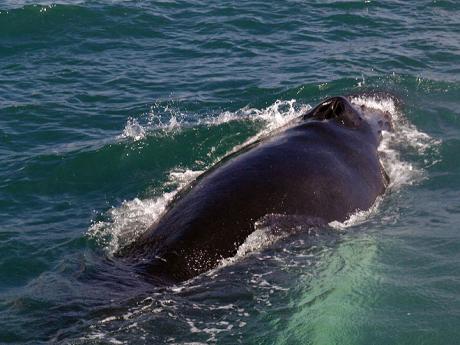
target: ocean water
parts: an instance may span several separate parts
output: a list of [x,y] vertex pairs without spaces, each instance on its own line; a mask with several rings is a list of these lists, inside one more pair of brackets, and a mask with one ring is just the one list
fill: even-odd
[[[0,10],[0,344],[437,344],[457,344],[460,338],[460,2],[456,1],[373,1],[217,1],[193,0],[131,1],[2,1]],[[237,255],[222,262],[217,269],[177,286],[159,288],[151,285],[113,257],[113,253],[145,231],[181,187],[230,152],[288,122],[325,97],[352,94],[354,102],[390,111],[395,121],[395,133],[386,133],[379,151],[391,179],[390,188],[371,210],[353,215],[344,223],[334,223],[319,237],[303,232],[290,236],[277,236],[261,225],[239,249]]]

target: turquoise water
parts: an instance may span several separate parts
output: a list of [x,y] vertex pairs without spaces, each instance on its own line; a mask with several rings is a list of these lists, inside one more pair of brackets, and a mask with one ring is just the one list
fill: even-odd
[[[455,1],[249,1],[229,2],[193,1],[62,1],[58,2],[0,1],[0,259],[0,343],[33,344],[150,344],[154,343],[285,344],[456,344],[460,336],[460,75],[460,4]],[[396,119],[395,134],[387,135],[381,148],[382,158],[393,182],[388,192],[370,212],[353,216],[347,224],[332,224],[329,233],[312,239],[305,233],[279,239],[259,229],[232,258],[213,271],[181,285],[162,289],[154,288],[114,258],[113,253],[145,230],[182,185],[242,144],[281,125],[330,95],[367,93],[356,101],[390,110]],[[393,94],[376,103],[372,92]]]

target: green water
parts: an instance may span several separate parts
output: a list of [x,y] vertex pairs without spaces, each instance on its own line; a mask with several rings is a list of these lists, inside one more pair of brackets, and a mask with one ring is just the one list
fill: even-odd
[[[27,344],[182,344],[186,343],[257,344],[457,344],[460,337],[460,111],[460,4],[455,1],[238,1],[77,1],[41,2],[0,0],[0,251],[0,343]],[[276,128],[326,97],[341,94],[366,94],[362,101],[371,105],[373,92],[392,94],[379,104],[397,117],[395,135],[386,138],[382,153],[393,184],[375,209],[344,226],[334,226],[335,234],[311,239],[304,233],[276,240],[263,233],[255,234],[232,260],[221,268],[178,286],[162,289],[153,287],[112,257],[113,252],[147,228],[179,187],[249,139]]]

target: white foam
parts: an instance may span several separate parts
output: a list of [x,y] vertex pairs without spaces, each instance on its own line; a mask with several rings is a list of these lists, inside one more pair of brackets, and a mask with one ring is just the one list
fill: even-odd
[[356,96],[351,98],[352,103],[360,106],[364,105],[369,108],[376,109],[389,112],[393,116],[398,113],[394,99],[388,96],[388,97],[361,96]]
[[92,224],[89,229],[88,233],[90,237],[96,239],[106,250],[110,254],[114,253],[120,248],[132,242],[142,234],[153,223],[160,217],[169,203],[180,189],[190,182],[203,171],[180,170],[170,172],[167,184],[178,186],[174,191],[165,193],[157,198],[151,198],[142,200],[138,198],[128,201],[124,201],[121,206],[111,208],[107,213],[109,219],[106,221],[99,221]]
[[377,211],[382,200],[382,197],[378,197],[375,202],[373,206],[368,210],[360,210],[353,214],[347,219],[343,222],[335,221],[329,223],[328,225],[333,228],[337,230],[344,230],[349,227],[358,225],[363,223],[367,221],[370,216],[374,215]]
[[260,250],[267,247],[273,243],[281,237],[280,235],[276,235],[265,228],[260,228],[262,229],[257,229],[249,235],[243,243],[239,247],[236,254],[232,257],[222,259],[214,270],[210,271],[208,275],[213,275],[214,273],[222,268],[232,264],[236,262],[250,253]]
[[231,112],[227,111],[220,114],[216,117],[206,118],[200,121],[200,123],[210,125],[218,125],[232,121],[241,120],[261,121],[265,122],[265,127],[260,131],[263,133],[268,133],[285,125],[311,108],[309,105],[299,104],[294,98],[288,101],[284,100],[277,100],[271,105],[266,108],[261,109],[245,107],[235,112]]
[[389,97],[359,96],[351,98],[352,103],[359,106],[363,105],[367,107],[390,113],[394,128],[392,132],[383,131],[383,137],[379,147],[381,161],[390,178],[390,183],[389,188],[393,190],[397,190],[406,185],[420,181],[423,177],[423,167],[418,166],[401,158],[401,153],[408,149],[416,150],[417,155],[423,156],[430,149],[436,148],[441,142],[432,138],[427,134],[420,131],[405,118],[401,112],[396,106],[394,98]]
[[[378,148],[382,164],[390,179],[389,189],[395,191],[400,190],[403,186],[415,183],[423,179],[424,175],[424,168],[416,165],[401,158],[401,154],[404,150],[411,149],[415,149],[418,155],[424,156],[430,148],[436,150],[441,141],[432,138],[427,134],[420,131],[406,119],[397,107],[393,98],[386,97],[360,96],[351,98],[352,103],[357,105],[390,113],[393,124],[393,132],[383,131],[382,136],[382,140]],[[368,220],[370,216],[376,213],[381,202],[382,198],[377,198],[376,202],[369,210],[359,211],[351,215],[348,219],[343,222],[334,221],[328,224],[332,227],[339,230],[343,230],[349,227],[361,224]],[[424,160],[426,165],[435,164],[428,160]]]
[[226,122],[245,119],[255,122],[259,121],[264,123],[265,125],[258,133],[241,144],[234,147],[227,153],[230,154],[236,152],[242,148],[268,135],[272,132],[287,125],[291,122],[307,112],[312,107],[309,105],[297,104],[297,100],[293,99],[289,101],[284,101],[276,100],[275,103],[268,107],[261,110],[253,108],[244,108],[235,113],[223,113],[216,118],[204,123],[215,125],[218,125]]
[[[217,336],[223,332],[230,332],[236,327],[241,328],[246,326],[247,320],[250,316],[245,309],[233,304],[212,303],[212,301],[198,302],[192,302],[185,305],[182,304],[181,298],[176,298],[176,294],[183,290],[183,286],[179,292],[175,291],[171,288],[167,288],[167,291],[157,292],[153,292],[152,295],[137,303],[122,315],[110,316],[105,318],[91,326],[92,331],[81,340],[88,339],[94,340],[99,339],[106,339],[108,334],[107,327],[110,327],[110,323],[122,320],[126,321],[123,328],[128,329],[134,328],[139,332],[145,333],[144,327],[145,321],[143,315],[148,314],[155,318],[154,314],[160,314],[159,317],[164,318],[173,319],[187,327],[192,334],[200,334],[207,337],[206,343],[217,341]],[[236,320],[223,320],[218,318],[204,322],[200,319],[192,316],[196,310],[222,315],[233,315]],[[173,337],[169,337],[168,343],[178,344]],[[182,342],[180,344],[206,344],[197,342]],[[188,286],[189,291],[193,291],[193,287]],[[109,341],[115,339],[110,337]]]

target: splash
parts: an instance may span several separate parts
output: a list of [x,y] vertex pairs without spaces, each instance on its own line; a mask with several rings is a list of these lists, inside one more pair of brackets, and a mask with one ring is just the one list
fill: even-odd
[[293,100],[286,101],[276,100],[275,103],[268,107],[261,110],[254,108],[244,108],[234,113],[229,112],[225,112],[214,118],[203,121],[202,123],[209,125],[220,125],[227,122],[246,119],[244,120],[255,122],[262,122],[264,125],[257,134],[251,137],[241,144],[232,148],[227,154],[231,154],[237,152],[242,148],[256,141],[285,126],[307,112],[311,107],[310,105],[298,104],[296,100],[292,99]]
[[136,118],[129,117],[121,134],[116,137],[116,139],[138,141],[142,140],[153,134],[163,133],[164,134],[169,135],[193,124],[187,120],[187,115],[171,105],[162,106],[158,104],[155,104],[151,106],[149,111]]
[[121,133],[120,138],[131,138],[135,141],[141,140],[141,139],[145,138],[146,134],[146,129],[142,126],[139,124],[138,120],[137,120],[133,118],[128,118],[128,119],[122,134]]
[[203,124],[212,125],[219,125],[228,122],[238,120],[242,120],[261,121],[265,122],[265,126],[259,134],[265,134],[270,132],[287,124],[311,108],[311,106],[298,103],[294,98],[288,101],[276,100],[273,104],[266,108],[260,109],[246,107],[234,112],[229,112],[227,111],[220,114],[216,117],[206,118],[200,122]]
[[382,197],[378,197],[375,202],[373,206],[368,210],[360,210],[353,214],[347,219],[343,222],[335,221],[331,222],[328,224],[330,227],[339,231],[343,231],[349,227],[359,225],[364,223],[369,220],[370,217],[376,214],[382,201]]
[[[415,150],[417,155],[421,157],[425,156],[429,150],[434,149],[439,146],[440,142],[432,138],[427,134],[420,131],[413,125],[409,123],[400,110],[396,107],[395,99],[389,96],[384,97],[374,96],[358,96],[351,99],[352,103],[359,106],[363,105],[367,107],[390,113],[391,115],[394,128],[393,132],[384,131],[382,140],[379,147],[379,151],[382,163],[390,178],[390,183],[389,188],[392,190],[399,190],[402,186],[412,184],[423,179],[423,168],[403,159],[402,154],[409,150]],[[424,161],[429,165],[433,163],[426,160]]]
[[[407,161],[402,158],[402,154],[408,150],[415,150],[418,156],[425,157],[429,150],[435,150],[440,145],[440,141],[430,137],[429,135],[418,130],[413,124],[409,123],[402,113],[397,107],[394,99],[389,96],[384,97],[374,96],[358,96],[352,98],[351,102],[358,106],[364,105],[368,108],[390,113],[394,127],[392,132],[383,131],[382,135],[383,137],[378,149],[382,164],[390,179],[389,189],[393,191],[399,191],[403,186],[414,184],[424,179],[424,167],[418,166],[411,162]],[[334,229],[341,230],[364,223],[371,217],[376,214],[382,201],[380,196],[369,210],[359,211],[351,215],[348,219],[343,222],[334,221],[328,224]],[[425,158],[424,163],[429,166],[435,163]]]
[[281,236],[275,234],[271,232],[266,228],[260,228],[262,229],[257,229],[249,235],[243,243],[239,247],[236,254],[232,257],[221,259],[219,263],[216,268],[207,273],[212,276],[212,275],[224,267],[231,265],[238,261],[242,258],[249,254],[260,250],[267,247],[271,244],[280,239]]
[[261,122],[265,125],[257,137],[268,134],[268,133],[287,124],[311,108],[310,105],[300,104],[294,99],[286,101],[278,100],[266,108],[261,109],[245,107],[233,112],[228,110],[218,114],[210,114],[197,120],[195,118],[195,114],[190,115],[181,111],[172,105],[163,106],[156,104],[151,107],[148,113],[144,114],[137,118],[129,117],[122,132],[117,138],[122,139],[137,141],[144,139],[151,135],[163,134],[168,135],[175,134],[186,128],[197,126],[218,126],[227,123],[237,121],[242,121]]
[[167,192],[157,198],[153,198],[142,200],[138,198],[128,201],[124,201],[120,207],[112,207],[107,213],[108,220],[95,222],[90,227],[88,233],[89,237],[94,239],[105,249],[108,254],[113,254],[119,249],[134,241],[155,221],[160,217],[168,205],[173,199],[177,192],[199,175],[203,171],[181,170],[170,171],[167,185],[172,185],[177,187],[171,192]]

